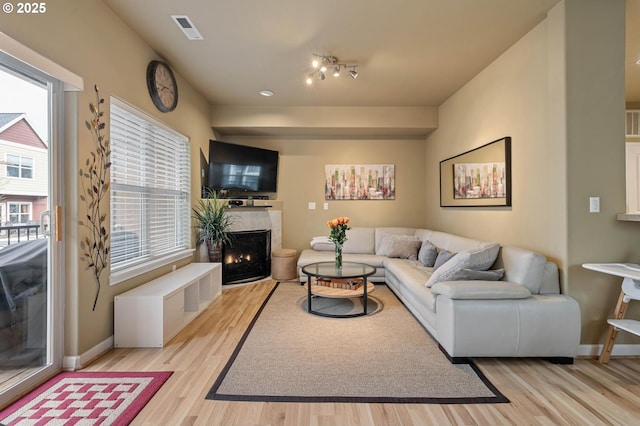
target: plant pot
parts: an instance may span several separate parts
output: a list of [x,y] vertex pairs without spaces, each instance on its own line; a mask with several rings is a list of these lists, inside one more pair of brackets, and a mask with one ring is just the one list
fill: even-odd
[[207,240],[207,245],[209,261],[214,262],[220,263],[222,260],[222,244],[218,241]]

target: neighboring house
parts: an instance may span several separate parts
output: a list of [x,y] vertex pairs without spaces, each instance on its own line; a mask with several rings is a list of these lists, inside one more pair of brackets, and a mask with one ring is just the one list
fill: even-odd
[[24,113],[0,113],[0,223],[4,225],[9,224],[13,225],[39,223],[41,213],[47,208],[48,185],[48,146],[36,133]]

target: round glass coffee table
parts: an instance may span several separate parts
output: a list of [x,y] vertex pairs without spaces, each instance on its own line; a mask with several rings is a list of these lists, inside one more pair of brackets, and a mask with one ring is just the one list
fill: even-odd
[[[334,262],[320,262],[307,265],[302,268],[302,272],[307,275],[308,303],[308,312],[317,315],[331,317],[343,318],[361,316],[367,314],[367,295],[375,290],[373,283],[368,282],[366,278],[376,273],[376,268],[368,264],[352,262],[344,262],[341,269],[336,268]],[[314,311],[312,308],[312,300],[313,296],[329,298],[363,298],[363,311],[353,314],[337,315]],[[316,283],[321,282],[327,285],[313,284],[314,280]],[[358,286],[355,290],[350,288]]]

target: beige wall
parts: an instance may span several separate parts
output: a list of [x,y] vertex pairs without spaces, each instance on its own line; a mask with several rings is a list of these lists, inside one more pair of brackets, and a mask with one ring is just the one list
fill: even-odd
[[[108,107],[109,97],[113,95],[149,113],[190,138],[193,164],[198,164],[200,146],[205,147],[212,134],[209,123],[209,104],[177,74],[180,98],[177,110],[167,114],[159,113],[152,104],[147,92],[145,74],[148,62],[160,57],[100,1],[57,0],[49,6],[46,14],[38,15],[0,14],[0,28],[2,32],[78,75],[84,79],[85,91],[66,95],[65,176],[65,189],[67,198],[64,202],[66,267],[65,347],[64,352],[67,356],[79,355],[113,335],[113,297],[154,276],[167,272],[168,267],[133,281],[109,287],[107,270],[103,275],[103,284],[96,311],[91,311],[96,286],[91,275],[78,260],[80,256],[78,242],[85,232],[77,227],[77,218],[85,215],[77,198],[78,190],[77,174],[78,164],[83,164],[92,146],[90,135],[83,122],[91,117],[87,106],[94,98],[93,84],[98,84]],[[193,201],[198,198],[200,183],[198,175],[194,174],[192,184]]]
[[[539,251],[558,264],[561,270],[563,290],[578,300],[582,310],[582,344],[596,344],[601,339],[619,291],[620,280],[584,270],[580,264],[588,262],[638,261],[637,243],[640,230],[638,225],[616,222],[615,214],[624,211],[624,2],[568,0],[555,7],[546,19],[441,106],[439,128],[427,139],[426,162],[426,220],[431,226],[468,236],[521,246]],[[438,187],[429,184],[438,178],[438,161],[502,137],[512,136],[513,208],[438,208]],[[588,196],[601,196],[601,214],[588,213]],[[620,342],[633,340],[622,335]]]
[[[313,236],[328,235],[327,220],[337,216],[350,216],[352,226],[373,226],[383,224],[391,226],[424,226],[423,208],[424,204],[424,140],[388,139],[361,140],[357,139],[252,138],[228,137],[228,141],[278,150],[280,154],[279,178],[277,199],[282,202],[283,214],[283,247],[301,250],[309,247],[309,242]],[[323,210],[324,196],[324,164],[347,164],[394,164],[396,179],[396,200],[345,200],[329,201],[329,210]],[[316,210],[308,210],[308,202],[316,202]]]

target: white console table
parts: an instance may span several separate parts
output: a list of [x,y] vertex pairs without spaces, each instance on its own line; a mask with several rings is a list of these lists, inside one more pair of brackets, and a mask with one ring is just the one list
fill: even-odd
[[623,278],[621,290],[614,313],[614,318],[608,320],[609,327],[602,351],[599,358],[599,363],[606,363],[609,361],[618,331],[621,330],[636,335],[640,336],[640,320],[624,319],[629,303],[632,299],[640,300],[640,265],[625,263],[588,263],[581,265],[586,269],[592,270]]
[[192,263],[119,295],[114,297],[114,347],[162,347],[222,293],[221,263]]

